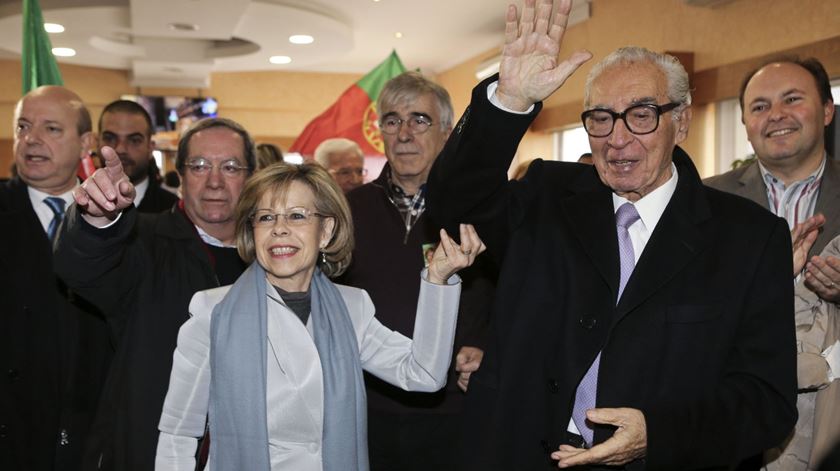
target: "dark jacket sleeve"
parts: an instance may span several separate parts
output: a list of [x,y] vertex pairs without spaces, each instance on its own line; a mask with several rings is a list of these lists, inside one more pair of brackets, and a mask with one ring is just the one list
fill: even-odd
[[69,209],[56,244],[54,261],[56,274],[71,288],[98,307],[108,317],[122,317],[129,314],[146,269],[147,259],[141,255],[143,248],[137,239],[137,210],[132,206],[123,212],[119,220],[110,227],[103,229],[93,227],[84,220],[74,203]]
[[472,101],[453,131],[442,152],[433,166],[428,181],[427,210],[450,234],[457,234],[458,223],[470,223],[475,225],[480,236],[496,259],[500,260],[506,244],[510,221],[508,211],[513,187],[522,186],[514,182],[508,182],[507,172],[521,139],[541,108],[541,104],[537,103],[531,113],[522,115],[504,111],[493,105],[487,97],[487,86],[499,78],[495,76],[481,83],[473,90]]

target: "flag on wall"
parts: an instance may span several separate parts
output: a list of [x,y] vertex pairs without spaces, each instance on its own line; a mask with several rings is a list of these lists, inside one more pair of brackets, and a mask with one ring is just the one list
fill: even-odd
[[22,50],[22,93],[24,94],[41,85],[63,85],[63,81],[54,56],[53,56],[51,43],[47,33],[44,28],[41,9],[37,0],[23,0],[23,27]]
[[366,156],[384,155],[384,146],[377,124],[378,118],[375,106],[379,94],[387,81],[406,71],[395,50],[388,58],[346,90],[333,105],[309,123],[288,150],[312,157],[317,146],[326,138],[343,137],[354,141],[359,144]]

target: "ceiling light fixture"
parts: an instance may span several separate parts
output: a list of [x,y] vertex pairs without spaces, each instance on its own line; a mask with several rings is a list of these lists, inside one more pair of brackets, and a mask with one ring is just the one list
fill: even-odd
[[297,35],[293,35],[288,38],[289,42],[294,44],[303,45],[310,44],[314,42],[314,37],[310,35],[301,34]]
[[269,58],[269,62],[273,64],[288,64],[292,61],[291,57],[287,56],[279,55],[277,56],[272,56]]
[[395,38],[399,39],[403,37],[403,34],[400,32],[396,32],[395,34]]
[[170,23],[168,26],[170,30],[185,32],[193,32],[198,30],[199,26],[195,24],[185,23]]
[[76,51],[72,48],[60,47],[52,48],[52,52],[55,56],[64,57],[72,57],[76,55]]
[[55,34],[64,32],[65,30],[64,26],[60,24],[54,23],[44,23],[44,28],[47,33],[55,33]]

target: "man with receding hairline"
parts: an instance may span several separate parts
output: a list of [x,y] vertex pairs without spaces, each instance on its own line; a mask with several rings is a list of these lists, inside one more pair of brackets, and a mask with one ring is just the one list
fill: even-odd
[[810,250],[798,260],[794,256],[796,283],[797,364],[798,382],[797,408],[799,415],[795,428],[788,439],[764,454],[766,470],[790,471],[813,469],[838,438],[837,411],[840,404],[840,364],[838,340],[840,336],[840,320],[835,313],[840,297],[840,257],[837,237],[840,232],[840,162],[830,158],[825,149],[824,130],[834,116],[834,102],[827,73],[817,59],[776,58],[748,73],[742,83],[740,95],[743,122],[756,155],[755,162],[706,180],[707,185],[748,198],[786,220],[795,234],[804,226],[822,226],[818,234],[812,229]]
[[0,469],[52,470],[57,469],[78,469],[82,450],[111,353],[107,327],[93,307],[66,287],[53,273],[52,244],[78,182],[76,172],[80,161],[93,145],[90,115],[78,95],[63,87],[43,86],[29,92],[16,105],[14,119],[14,155],[18,176],[0,186],[0,290],[3,306],[0,310],[0,412]]
[[740,100],[743,122],[756,155],[756,162],[704,180],[706,185],[750,199],[786,220],[791,228],[816,214],[824,214],[825,222],[809,253],[810,258],[804,272],[806,285],[826,301],[840,303],[840,258],[819,256],[829,241],[840,234],[840,162],[826,153],[824,131],[834,117],[834,104],[828,75],[820,62],[815,59],[784,58],[771,61],[746,75],[741,86]]

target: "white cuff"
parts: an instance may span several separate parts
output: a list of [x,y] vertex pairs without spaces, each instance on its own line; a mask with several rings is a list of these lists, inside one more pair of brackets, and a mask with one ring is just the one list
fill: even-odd
[[828,380],[831,381],[840,378],[840,340],[836,340],[834,344],[831,345],[822,352],[822,354],[829,366],[828,375]]
[[496,90],[498,86],[498,81],[494,81],[488,85],[487,90],[488,98],[491,103],[496,107],[504,111],[515,114],[519,114],[523,115],[531,113],[533,110],[535,105],[532,104],[527,110],[523,112],[512,110],[503,106],[496,95]]
[[112,226],[113,225],[118,221],[119,221],[123,213],[121,210],[120,212],[114,220],[103,226],[93,226],[99,229],[105,229]]

